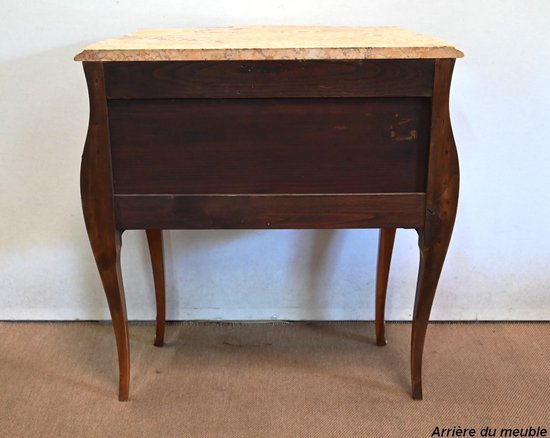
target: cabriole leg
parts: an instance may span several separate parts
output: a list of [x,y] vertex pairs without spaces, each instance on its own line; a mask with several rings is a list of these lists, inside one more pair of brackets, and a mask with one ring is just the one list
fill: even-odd
[[119,400],[124,401],[128,399],[130,370],[128,325],[120,262],[121,237],[122,231],[115,226],[114,203],[107,110],[105,90],[103,62],[83,62],[87,82],[90,104],[90,114],[87,137],[82,157],[80,182],[83,213],[89,239],[107,299],[115,334],[119,363]]
[[118,355],[119,367],[119,400],[124,401],[128,400],[129,390],[130,366],[129,353],[129,340],[128,325],[124,291],[121,273],[120,262],[120,249],[121,235],[119,231],[113,229],[110,233],[103,229],[102,238],[102,242],[97,242],[90,234],[90,240],[107,300],[112,320],[115,336]]
[[163,346],[164,342],[165,324],[165,285],[163,241],[162,230],[156,229],[148,229],[146,232],[152,266],[155,290],[156,304],[157,311],[156,320],[156,335],[154,343],[155,346]]
[[376,336],[376,342],[378,346],[382,346],[386,345],[385,330],[385,308],[387,288],[389,273],[394,242],[396,230],[395,228],[382,228],[380,231],[377,268],[376,283],[376,314],[375,318]]
[[428,322],[437,286],[451,237],[455,220],[459,193],[459,169],[458,158],[450,121],[449,108],[449,95],[454,59],[437,59],[434,66],[434,84],[432,102],[432,123],[430,136],[429,169],[427,184],[425,224],[419,231],[420,264],[414,308],[411,341],[411,366],[412,394],[414,399],[422,399],[422,358]]

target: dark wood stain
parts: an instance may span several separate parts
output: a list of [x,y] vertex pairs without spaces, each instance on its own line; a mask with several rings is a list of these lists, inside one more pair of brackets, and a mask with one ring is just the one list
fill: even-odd
[[152,263],[157,307],[157,327],[155,345],[163,344],[165,319],[165,286],[162,229],[381,228],[376,291],[376,343],[385,344],[384,309],[395,227],[416,228],[419,235],[420,261],[411,338],[411,375],[413,399],[422,399],[422,356],[430,312],[456,216],[459,185],[458,159],[449,117],[449,95],[454,59],[416,60],[314,61],[84,62],[90,101],[90,117],[81,170],[81,197],[86,228],[112,316],[119,361],[119,400],[128,400],[130,371],[128,326],[120,263],[121,235],[125,229],[146,229]]
[[228,100],[154,100],[109,101],[114,187],[116,193],[166,194],[331,193],[388,193],[425,191],[430,112],[430,100],[424,98],[382,99],[250,99]]
[[365,195],[282,195],[272,196],[250,195],[149,195],[115,195],[116,222],[119,227],[126,229],[158,228],[171,229],[274,229],[289,228],[293,229],[322,228],[361,228],[387,226],[415,228],[423,226],[425,206],[425,194],[411,193],[390,195],[377,194]]
[[323,97],[352,97],[431,96],[434,60],[393,60],[318,61],[250,61],[126,62],[105,62],[107,99],[180,98],[248,98]]

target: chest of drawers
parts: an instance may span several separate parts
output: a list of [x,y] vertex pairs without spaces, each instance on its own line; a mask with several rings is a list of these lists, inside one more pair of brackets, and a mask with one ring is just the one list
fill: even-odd
[[120,364],[119,400],[128,399],[130,362],[127,319],[120,264],[121,233],[128,229],[146,229],[152,261],[157,303],[157,346],[163,343],[165,311],[162,229],[381,228],[376,297],[377,344],[384,345],[384,310],[387,280],[396,228],[415,228],[419,234],[420,266],[413,316],[411,359],[413,398],[422,399],[421,373],[422,353],[431,306],[454,224],[459,184],[458,160],[449,117],[449,91],[454,61],[463,54],[445,42],[393,28],[252,27],[246,28],[148,30],[91,45],[75,58],[83,62],[90,96],[90,119],[81,170],[81,195],[86,226],[112,316]]

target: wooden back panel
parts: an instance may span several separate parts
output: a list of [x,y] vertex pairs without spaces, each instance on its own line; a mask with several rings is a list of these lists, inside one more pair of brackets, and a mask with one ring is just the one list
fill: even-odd
[[345,99],[215,99],[109,101],[109,109],[114,185],[115,193],[171,194],[369,193],[425,192],[429,132],[430,100],[423,98]]
[[105,62],[107,99],[180,98],[217,98],[352,97],[371,97],[432,96],[434,61],[430,59],[393,59],[387,60],[324,61],[245,61],[129,62]]

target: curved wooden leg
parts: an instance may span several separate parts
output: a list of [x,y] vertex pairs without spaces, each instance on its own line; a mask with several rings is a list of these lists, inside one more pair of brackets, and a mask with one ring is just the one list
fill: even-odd
[[411,367],[412,395],[414,399],[422,400],[422,363],[423,351],[429,318],[439,277],[441,272],[445,255],[445,250],[432,250],[421,247],[419,273],[414,308],[411,341]]
[[127,316],[124,291],[120,266],[120,232],[115,230],[112,237],[104,233],[101,245],[93,242],[90,235],[90,239],[106,296],[113,324],[117,348],[119,364],[119,401],[128,401],[129,391],[130,363],[129,356],[129,338]]
[[414,399],[422,400],[422,358],[428,322],[434,297],[453,229],[458,201],[459,185],[459,169],[457,153],[450,122],[449,111],[449,92],[454,60],[446,59],[435,61],[434,88],[432,102],[432,121],[429,160],[430,170],[427,183],[425,224],[419,231],[420,264],[414,308],[411,341],[411,367],[412,395]]
[[154,345],[159,347],[164,345],[165,319],[165,283],[164,268],[163,241],[162,230],[154,229],[148,229],[146,232],[152,266],[155,290],[157,312],[156,319],[156,335]]
[[87,62],[83,64],[87,82],[90,102],[90,116],[87,137],[82,157],[81,172],[81,195],[84,218],[89,239],[107,299],[113,323],[119,360],[119,400],[124,401],[128,399],[130,370],[128,325],[124,292],[120,266],[121,230],[117,229],[115,221],[111,164],[104,77],[103,63]]
[[103,221],[101,211],[92,209],[90,199],[83,198],[84,215],[89,239],[107,300],[112,320],[115,335],[119,364],[119,401],[128,401],[130,369],[128,325],[124,290],[121,272],[120,258],[121,240],[121,231],[112,228],[108,222]]
[[394,242],[396,230],[395,228],[382,228],[380,231],[377,268],[376,281],[376,314],[375,318],[376,336],[376,342],[378,346],[382,346],[386,345],[385,330],[385,308],[387,288],[389,273]]

